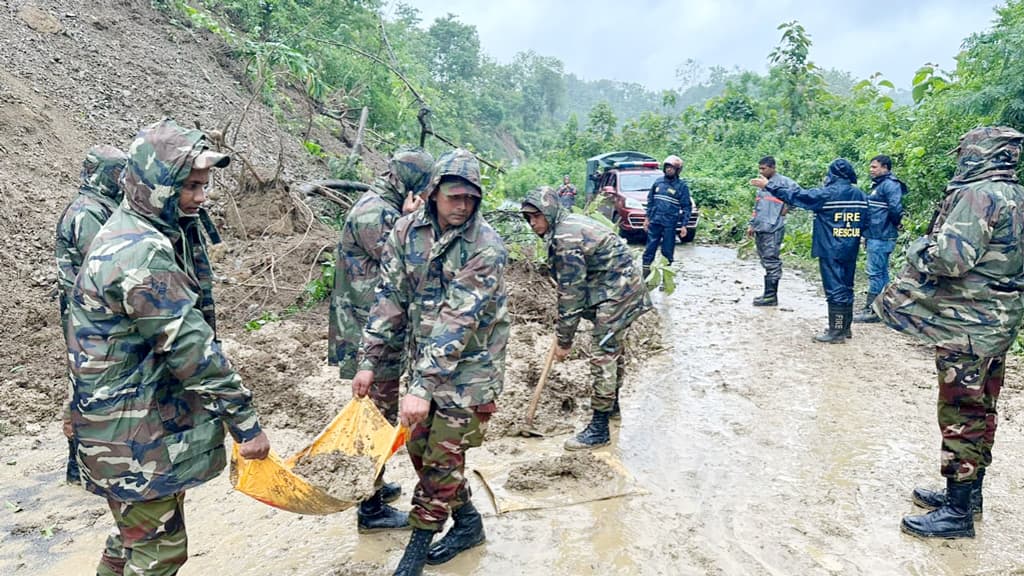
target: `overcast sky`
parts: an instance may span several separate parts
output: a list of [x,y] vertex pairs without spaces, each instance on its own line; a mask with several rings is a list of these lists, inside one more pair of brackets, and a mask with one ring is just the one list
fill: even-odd
[[814,43],[809,58],[821,67],[847,70],[860,80],[878,71],[899,87],[909,88],[913,74],[923,63],[932,62],[951,70],[964,37],[990,27],[995,15],[992,8],[1003,3],[992,0],[903,0],[848,2],[833,0],[591,0],[586,2],[549,0],[507,0],[489,3],[478,0],[403,0],[421,11],[424,26],[450,12],[477,28],[483,52],[500,62],[509,62],[516,53],[532,49],[539,54],[561,59],[567,72],[591,80],[603,78],[640,83],[651,89],[678,88],[674,70],[690,57],[705,67],[719,65],[765,72],[768,54],[780,39],[778,24],[796,19],[807,29]]

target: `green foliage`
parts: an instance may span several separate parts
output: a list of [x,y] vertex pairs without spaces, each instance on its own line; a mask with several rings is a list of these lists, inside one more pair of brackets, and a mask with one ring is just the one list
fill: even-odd
[[651,265],[649,274],[645,279],[645,284],[650,291],[659,286],[666,295],[670,295],[676,290],[675,276],[676,272],[669,264],[663,255],[659,254],[656,259]]

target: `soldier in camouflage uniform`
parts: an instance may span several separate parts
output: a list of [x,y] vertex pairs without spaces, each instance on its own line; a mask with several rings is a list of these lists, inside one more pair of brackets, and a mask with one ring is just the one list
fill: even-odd
[[982,481],[991,459],[997,421],[996,403],[1003,383],[1006,352],[1016,338],[1024,310],[1024,255],[1020,246],[1024,238],[1024,189],[1015,176],[1024,135],[1008,127],[987,127],[970,131],[959,140],[957,169],[927,234],[907,247],[907,263],[899,278],[876,299],[873,310],[892,328],[911,334],[936,347],[938,382],[938,422],[942,437],[940,472],[946,479],[946,491],[914,489],[914,502],[934,510],[924,515],[904,517],[902,530],[921,537],[961,538],[974,536],[974,514],[982,514]]
[[[374,291],[379,281],[381,256],[390,232],[402,214],[414,211],[422,202],[419,196],[429,182],[434,160],[427,151],[417,148],[400,148],[390,160],[388,170],[375,180],[370,190],[364,193],[347,215],[336,254],[336,268],[329,320],[330,348],[329,361],[338,364],[341,379],[351,379],[356,373],[356,359],[363,328],[374,299]],[[357,515],[357,527],[362,532],[408,527],[407,514],[385,505],[401,496],[401,487],[396,483],[384,483],[382,468],[375,493],[360,505]],[[377,366],[369,393],[376,406],[392,424],[397,424],[399,383],[403,368],[403,350],[397,350],[383,355]]]
[[[398,220],[386,244],[381,263],[381,279],[363,336],[353,390],[358,396],[367,394],[382,360],[402,349],[408,336],[411,373],[408,388],[400,403],[400,420],[412,429],[407,448],[419,478],[408,523],[415,528],[395,575],[420,575],[425,563],[440,564],[485,540],[481,517],[470,500],[470,490],[464,474],[466,450],[480,445],[503,385],[505,349],[509,333],[506,292],[503,277],[508,255],[501,238],[479,213],[482,191],[478,161],[464,149],[443,154],[436,164],[426,192],[428,200],[423,208]],[[438,543],[431,546],[433,535],[442,528],[451,510],[455,525]]]
[[[81,172],[81,183],[78,194],[65,209],[57,225],[55,248],[61,323],[62,329],[66,330],[68,301],[78,272],[93,239],[121,201],[122,195],[117,181],[127,161],[127,157],[123,151],[110,146],[101,145],[92,147],[87,153]],[[64,431],[68,438],[69,450],[66,478],[69,483],[77,484],[81,481],[77,463],[75,441],[72,437],[70,419],[71,379],[69,379],[69,400],[63,413]]]
[[225,425],[246,458],[265,458],[270,447],[252,406],[251,395],[222,352],[209,318],[213,312],[209,265],[198,230],[198,211],[205,198],[211,168],[226,166],[230,158],[210,150],[201,131],[186,129],[166,120],[143,129],[132,143],[122,181],[125,197],[93,241],[69,299],[67,336],[69,363],[73,385],[71,419],[84,488],[106,498],[117,525],[96,572],[100,575],[175,575],[188,556],[182,504],[185,491],[218,475],[227,462],[224,444]]
[[557,348],[554,356],[563,361],[570,351],[580,318],[586,318],[593,323],[592,340],[591,373],[593,379],[592,418],[586,429],[564,443],[567,450],[591,449],[606,445],[611,441],[607,422],[618,407],[618,397],[624,371],[621,336],[634,320],[651,308],[650,298],[644,285],[641,272],[628,248],[615,232],[587,217],[573,214],[561,206],[557,195],[549,188],[539,188],[529,193],[522,203],[522,211],[534,232],[545,239],[549,266],[558,286],[558,321],[556,327]]

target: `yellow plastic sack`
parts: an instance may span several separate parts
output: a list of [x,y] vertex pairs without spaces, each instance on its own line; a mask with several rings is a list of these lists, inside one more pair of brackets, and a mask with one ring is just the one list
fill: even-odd
[[343,511],[356,503],[337,499],[293,473],[292,469],[301,458],[337,450],[352,455],[368,455],[376,461],[375,473],[379,474],[386,461],[405,443],[409,431],[404,427],[394,427],[383,417],[368,396],[351,400],[325,429],[305,448],[286,460],[282,459],[272,451],[265,460],[248,460],[241,457],[237,442],[233,449],[230,475],[234,488],[266,504],[295,513],[320,515]]

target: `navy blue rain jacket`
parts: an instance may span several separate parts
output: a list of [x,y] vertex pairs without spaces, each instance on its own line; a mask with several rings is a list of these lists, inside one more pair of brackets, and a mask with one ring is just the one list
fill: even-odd
[[864,192],[852,185],[858,180],[851,164],[846,159],[837,159],[830,164],[828,173],[823,188],[807,190],[799,187],[789,188],[770,184],[764,188],[776,197],[793,206],[815,212],[812,239],[812,257],[827,258],[841,260],[855,260],[858,254],[862,229],[867,227],[868,204]]
[[864,231],[864,236],[869,239],[890,240],[896,239],[898,235],[898,227],[904,214],[902,199],[907,190],[905,184],[890,173],[873,180],[872,191],[867,197],[869,208],[869,224]]
[[677,177],[670,179],[663,176],[652,185],[647,198],[646,214],[649,223],[656,224],[673,229],[684,227],[689,221],[692,209],[689,189],[684,179]]

